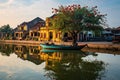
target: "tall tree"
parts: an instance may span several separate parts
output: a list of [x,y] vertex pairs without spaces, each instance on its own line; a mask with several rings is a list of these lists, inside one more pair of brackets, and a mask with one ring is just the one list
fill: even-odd
[[70,33],[72,38],[73,38],[73,45],[75,46],[77,42],[77,34],[82,31],[87,30],[102,30],[103,28],[102,26],[105,22],[105,16],[107,15],[100,14],[100,13],[97,8],[97,6],[90,8],[88,6],[84,7],[79,6],[81,5],[76,5],[72,4],[74,5],[62,6],[61,5],[58,9],[54,8],[51,9],[53,9],[53,13],[54,13],[56,17],[55,17],[51,20],[52,26],[52,28],[59,30],[63,31],[61,32],[66,32]]
[[9,24],[2,26],[0,29],[1,32],[8,33],[8,34],[11,33],[12,29],[12,27],[11,29]]
[[12,35],[13,31],[12,33],[12,27],[11,29],[9,24],[8,24],[6,25],[5,25],[0,28],[0,32],[1,32],[7,36],[7,37],[11,35]]

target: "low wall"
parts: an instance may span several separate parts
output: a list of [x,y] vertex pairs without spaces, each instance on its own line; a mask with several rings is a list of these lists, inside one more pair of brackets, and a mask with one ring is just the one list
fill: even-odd
[[31,41],[19,40],[0,40],[0,43],[4,43],[13,44],[29,44],[34,45],[32,44],[37,45],[43,42],[37,41]]
[[117,51],[111,50],[99,49],[86,48],[83,48],[82,51],[86,52],[90,52],[97,53],[95,52],[105,53],[109,54],[120,55],[120,50],[115,50]]
[[117,50],[120,50],[120,44],[106,44],[108,43],[104,44],[97,44],[93,43],[92,45],[92,43],[88,43],[88,47],[87,45],[88,48],[96,49],[100,49],[111,50],[115,50],[113,51]]
[[[87,48],[96,49],[100,49],[111,50],[115,50],[113,51],[118,50],[120,50],[120,44],[114,44],[111,42],[78,42],[78,45],[85,44],[89,45],[87,47]],[[13,44],[25,44],[23,45],[27,44],[34,45],[40,45],[38,44],[43,43],[45,42],[37,41],[32,41],[18,40],[0,40],[0,43],[4,43]],[[69,42],[65,42],[63,43],[56,43],[54,44],[59,44],[70,45],[73,43]]]

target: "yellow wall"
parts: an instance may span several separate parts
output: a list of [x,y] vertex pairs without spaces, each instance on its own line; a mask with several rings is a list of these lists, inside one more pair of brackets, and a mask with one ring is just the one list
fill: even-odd
[[20,30],[27,30],[27,25],[22,26],[24,25],[20,26],[19,29]]
[[27,25],[25,25],[24,28],[24,30],[27,30]]
[[[42,41],[49,41],[49,40],[52,41],[60,42],[61,40],[61,36],[60,31],[58,31],[51,29],[50,28],[51,25],[49,23],[51,18],[46,18],[46,26],[41,28],[40,29],[39,34],[40,32],[40,36],[39,40]],[[52,39],[50,40],[50,33],[52,33]],[[57,34],[57,38],[56,36]]]
[[[50,29],[47,29],[46,27],[42,28],[40,30],[40,36],[39,40],[42,41],[49,41],[49,40],[51,41],[60,42],[61,41],[60,38],[61,40],[60,36],[61,38],[60,33],[61,32]],[[50,31],[53,35],[52,36],[52,39],[50,40]],[[57,38],[56,36],[57,34]]]

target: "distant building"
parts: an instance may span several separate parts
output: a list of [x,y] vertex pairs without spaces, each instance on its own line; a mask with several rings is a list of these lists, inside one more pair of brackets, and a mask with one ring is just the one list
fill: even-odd
[[115,36],[115,34],[120,34],[120,27],[118,27],[113,29],[112,28],[112,32]]
[[95,37],[95,33],[92,31],[83,31],[78,34],[78,39],[77,37],[78,41],[90,41],[91,39]]
[[14,32],[14,39],[21,40],[26,39],[26,37],[29,37],[29,30],[32,28],[38,23],[43,21],[44,23],[44,20],[38,17],[29,22],[23,22],[22,24],[18,25],[15,31]]
[[118,28],[114,28],[112,31],[112,32],[114,35],[113,39],[113,43],[120,43],[120,27],[116,27]]
[[112,29],[110,28],[105,28],[103,32],[102,33],[102,37],[104,40],[105,41],[112,41],[113,40],[113,36]]
[[36,40],[36,41],[40,40],[40,29],[41,27],[45,27],[45,21],[41,21],[39,22],[35,25],[29,30],[29,39],[27,40]]
[[[55,42],[66,41],[66,42],[68,41],[72,41],[72,39],[71,35],[67,32],[63,34],[62,35],[62,31],[57,31],[59,30],[53,29],[51,27],[52,25],[50,21],[52,20],[50,19],[56,18],[56,15],[51,15],[53,16],[47,17],[45,21],[42,19],[38,17],[28,22],[24,22],[19,25],[13,30],[14,34],[14,35],[13,39],[20,40],[29,40],[44,41],[51,41]],[[116,35],[120,34],[120,27],[116,28],[106,28],[102,31],[97,32],[93,31],[83,31],[77,34],[77,41],[112,41],[114,36],[115,35]],[[4,35],[3,33],[0,33],[0,38],[5,36]]]

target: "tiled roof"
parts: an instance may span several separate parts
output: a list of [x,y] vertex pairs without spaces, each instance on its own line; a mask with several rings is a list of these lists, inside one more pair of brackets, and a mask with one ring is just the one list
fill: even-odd
[[31,28],[29,29],[32,30],[39,30],[41,28],[39,27],[44,27],[45,26],[45,22],[39,22],[36,24]]
[[19,25],[21,26],[27,24],[27,22],[24,22]]
[[119,30],[120,30],[120,27],[115,28]]
[[120,27],[116,27],[118,28],[114,28],[113,30],[120,30]]
[[27,23],[28,28],[31,28],[32,27],[39,22],[46,22],[44,20],[38,17],[37,17],[31,21]]
[[53,15],[48,18],[54,18],[56,15],[57,14],[53,14]]
[[46,22],[42,19],[38,17],[36,17],[36,18],[28,22],[24,22],[17,26],[18,27],[13,30],[15,31],[19,31],[18,30],[17,28],[19,27],[23,27],[21,26],[27,25],[28,29],[30,29],[36,25],[36,24],[40,22],[41,24],[41,22],[44,23]]

